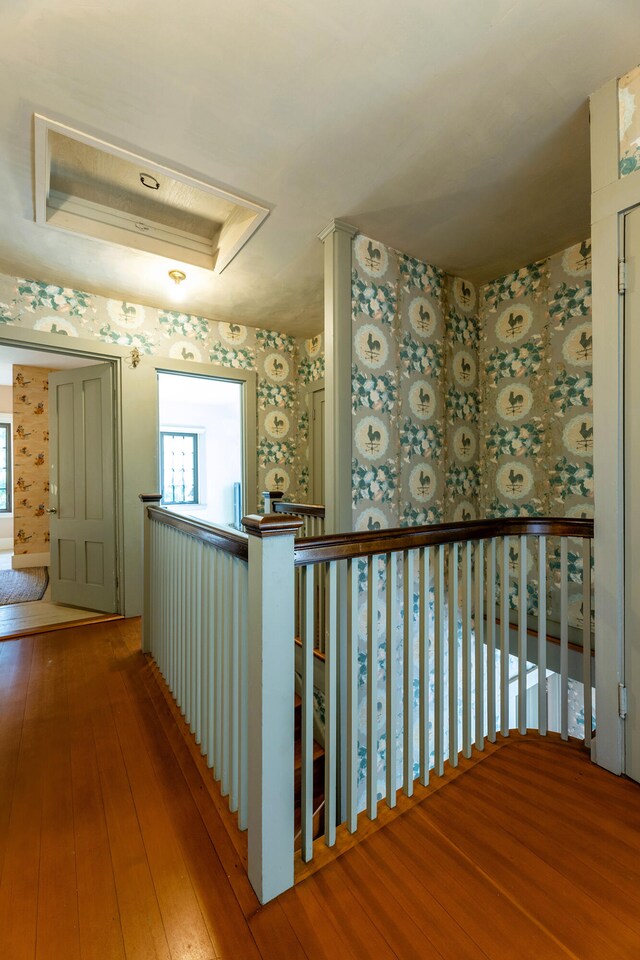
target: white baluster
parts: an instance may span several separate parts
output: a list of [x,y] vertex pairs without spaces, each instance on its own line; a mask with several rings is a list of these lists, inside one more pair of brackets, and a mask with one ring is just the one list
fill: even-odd
[[510,727],[509,706],[509,548],[510,544],[509,537],[505,536],[502,541],[500,582],[500,612],[501,656],[500,674],[501,686],[501,732],[503,736],[508,736]]
[[492,538],[489,543],[488,564],[487,633],[487,699],[488,737],[491,742],[495,743],[496,739],[496,617],[496,539]]
[[526,687],[527,675],[526,669],[527,659],[527,538],[524,534],[519,537],[519,581],[518,644],[518,723],[519,731],[523,736],[527,731],[527,712]]
[[358,596],[359,592],[358,577],[358,560],[350,558],[347,562],[347,717],[347,815],[348,829],[353,833],[357,828],[357,782],[358,760]]
[[462,743],[463,755],[468,759],[471,755],[471,673],[471,574],[472,570],[471,557],[472,546],[470,541],[466,541],[463,545],[462,554]]
[[328,594],[328,633],[325,654],[325,843],[330,846],[335,844],[336,834],[337,792],[337,741],[338,727],[337,704],[337,639],[338,621],[337,598],[337,565],[335,561],[327,563],[328,569],[326,579]]
[[403,791],[406,796],[413,796],[414,766],[414,739],[413,669],[414,661],[413,632],[414,560],[414,552],[406,549],[403,554],[403,581],[404,603],[403,630],[403,698],[404,702],[403,719]]
[[484,579],[485,574],[484,565],[484,541],[478,539],[475,550],[475,609],[474,613],[475,629],[475,745],[477,750],[484,751],[485,721],[484,676],[484,656],[485,652],[484,637],[485,630],[484,609],[485,584]]
[[434,718],[435,725],[434,738],[434,767],[437,775],[442,776],[444,772],[444,662],[445,638],[444,607],[445,601],[444,571],[445,561],[445,546],[441,544],[436,547],[434,581]]
[[449,711],[448,715],[449,737],[449,765],[456,767],[458,763],[458,722],[459,718],[458,701],[458,590],[458,543],[452,543],[449,549],[449,579],[448,602],[449,624],[448,673],[448,695]]
[[546,665],[547,629],[547,595],[546,572],[546,537],[541,535],[538,539],[539,555],[538,560],[538,591],[539,595],[538,606],[538,727],[540,734],[546,735],[548,726]]
[[301,631],[302,653],[301,663],[302,703],[301,751],[302,757],[301,780],[301,832],[302,838],[301,853],[303,861],[308,862],[313,856],[313,797],[314,793],[313,776],[313,650],[314,628],[314,584],[313,567],[301,567],[302,604],[301,609]]
[[396,648],[396,634],[398,619],[398,598],[397,553],[391,552],[386,555],[386,798],[388,807],[395,807],[397,790],[397,675]]
[[229,806],[231,812],[236,812],[239,804],[239,740],[240,718],[239,708],[240,666],[240,650],[239,635],[242,613],[242,598],[240,592],[241,561],[230,555],[231,577],[231,601],[233,610],[230,628],[231,678],[230,691],[230,761]]
[[378,614],[378,556],[369,556],[367,563],[367,754],[367,815],[373,820],[377,815],[377,751],[378,739],[377,732],[377,703],[378,699],[377,682]]
[[561,704],[561,736],[563,740],[568,740],[568,612],[568,542],[566,537],[561,537],[561,546],[560,621],[561,642],[560,646]]
[[429,769],[430,747],[429,729],[430,701],[429,691],[430,677],[429,629],[430,617],[429,605],[430,595],[430,562],[431,548],[420,548],[419,557],[419,625],[419,679],[420,713],[419,719],[420,731],[420,783],[426,786],[429,782]]
[[582,598],[583,620],[582,638],[583,648],[583,678],[585,746],[590,746],[592,735],[592,675],[591,670],[592,666],[591,659],[591,541],[584,537],[582,550],[583,570],[583,585]]
[[242,600],[240,606],[241,615],[239,636],[240,650],[239,668],[240,672],[239,699],[240,728],[239,735],[240,739],[239,776],[239,798],[238,825],[241,830],[247,829],[248,817],[248,794],[249,790],[248,773],[248,746],[249,724],[248,689],[248,619],[249,587],[248,566],[246,562],[242,561],[241,568],[241,582]]

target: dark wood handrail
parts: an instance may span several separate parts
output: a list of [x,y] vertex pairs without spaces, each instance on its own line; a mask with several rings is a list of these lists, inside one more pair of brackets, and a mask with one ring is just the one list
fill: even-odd
[[[592,539],[594,526],[593,519],[563,518],[535,518],[524,517],[465,521],[416,527],[406,527],[375,531],[351,532],[313,537],[296,541],[294,554],[296,566],[343,559],[358,558],[415,548],[498,537],[523,535],[569,537]],[[186,517],[157,506],[148,506],[147,511],[150,518],[241,558],[248,559],[248,534]],[[311,509],[324,509],[323,507],[282,503],[281,506],[302,506]]]
[[304,504],[279,500],[272,503],[272,511],[278,513],[287,513],[296,514],[302,516],[325,518],[325,506],[316,504]]
[[520,518],[501,518],[371,531],[343,533],[308,538],[295,542],[295,565],[299,566],[328,561],[358,558],[415,548],[505,536],[529,535],[584,538],[593,539],[593,519],[524,517]]
[[150,519],[183,532],[194,538],[202,541],[248,561],[248,535],[243,532],[233,530],[203,521],[195,520],[170,511],[165,508],[153,506],[148,506],[147,512]]

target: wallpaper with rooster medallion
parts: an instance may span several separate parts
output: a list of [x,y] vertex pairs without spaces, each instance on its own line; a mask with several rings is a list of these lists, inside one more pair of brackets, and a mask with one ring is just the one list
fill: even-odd
[[323,339],[321,335],[305,340],[271,330],[250,328],[236,324],[116,300],[35,280],[0,276],[0,325],[16,325],[71,338],[81,337],[137,348],[142,355],[154,355],[255,371],[257,375],[257,488],[259,504],[263,489],[282,490],[290,498],[306,497],[308,484],[308,415],[300,407],[299,386],[324,376]]

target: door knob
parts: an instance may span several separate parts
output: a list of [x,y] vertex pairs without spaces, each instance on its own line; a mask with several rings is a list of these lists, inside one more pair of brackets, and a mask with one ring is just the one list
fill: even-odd
[[48,514],[57,514],[57,509],[55,508],[51,508],[44,511]]

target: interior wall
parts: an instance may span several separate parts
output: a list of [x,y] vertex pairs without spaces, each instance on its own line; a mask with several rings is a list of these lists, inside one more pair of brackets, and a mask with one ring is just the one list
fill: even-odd
[[439,268],[419,261],[360,234],[354,239],[352,288],[354,452],[352,482],[355,529],[374,529],[476,517],[479,479],[477,335],[476,295],[473,285],[460,278],[450,278]]
[[320,334],[314,337],[301,341],[297,341],[298,357],[297,401],[298,405],[298,443],[297,447],[298,465],[298,491],[301,502],[308,502],[312,500],[310,489],[310,476],[312,452],[310,446],[310,419],[312,415],[309,387],[313,384],[323,380],[325,375],[324,335]]
[[477,300],[473,286],[462,278],[449,277],[436,267],[422,263],[364,236],[356,237],[353,252],[353,401],[354,435],[353,488],[354,520],[357,529],[427,523],[484,516],[548,515],[593,516],[593,444],[590,240],[482,286]]
[[619,168],[620,176],[625,176],[640,168],[640,65],[621,78],[618,83],[619,131]]
[[[13,521],[13,513],[8,514],[0,514],[0,549],[12,549],[14,532]],[[11,385],[2,384],[0,387],[0,419],[2,415],[12,417],[13,405],[13,391]]]
[[281,489],[292,499],[304,496],[308,479],[307,463],[308,425],[299,420],[299,377],[315,376],[323,363],[321,338],[307,341],[269,330],[255,329],[194,316],[110,299],[85,291],[78,291],[42,282],[0,275],[0,325],[12,325],[72,338],[80,337],[139,350],[141,354],[220,365],[224,367],[251,370],[257,373],[256,399],[258,408],[256,485],[259,503],[264,489]]
[[49,368],[13,365],[13,483],[14,511],[14,565],[49,565],[50,542],[48,509],[49,505],[49,390],[48,375],[53,371]]

